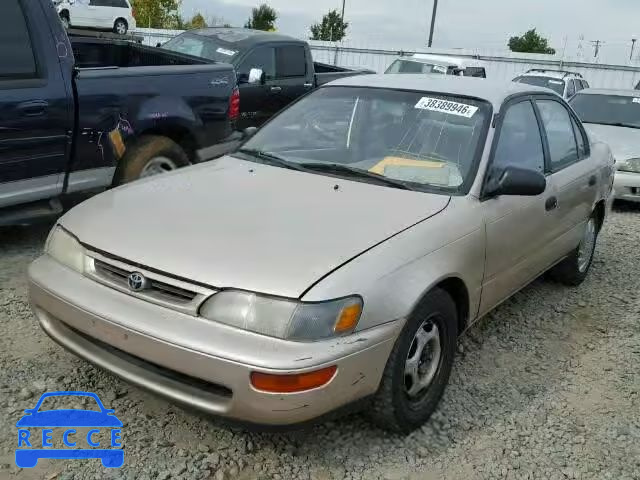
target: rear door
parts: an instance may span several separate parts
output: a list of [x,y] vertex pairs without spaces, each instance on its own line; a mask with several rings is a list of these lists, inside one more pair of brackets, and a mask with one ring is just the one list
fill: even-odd
[[90,4],[88,10],[89,21],[91,26],[98,28],[109,28],[113,26],[112,18],[114,8],[110,5],[112,4],[111,0],[90,0]]
[[307,50],[304,45],[298,44],[285,45],[279,45],[276,49],[276,81],[272,89],[270,89],[272,94],[276,96],[279,110],[283,108],[307,92],[313,87],[312,83],[308,80],[310,77],[307,68],[313,63],[306,58]]
[[73,106],[67,93],[60,69],[57,51],[51,37],[51,32],[36,28],[36,19],[44,21],[41,3],[28,0],[1,0],[0,5],[0,16],[3,20],[3,26],[0,30],[0,207],[29,202],[57,195],[61,192],[72,132]]
[[549,179],[556,193],[554,247],[556,259],[562,257],[577,246],[582,236],[584,226],[591,213],[597,197],[597,162],[591,155],[586,133],[577,119],[564,102],[552,97],[536,98],[535,102],[544,127],[549,153],[549,169],[551,174]]

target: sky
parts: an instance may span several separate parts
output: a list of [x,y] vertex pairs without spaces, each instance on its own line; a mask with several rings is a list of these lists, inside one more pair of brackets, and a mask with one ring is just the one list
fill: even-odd
[[[636,0],[538,0],[534,2],[519,0],[439,0],[438,12],[433,47],[479,49],[483,52],[505,50],[509,37],[533,28],[550,40],[551,44],[559,53],[564,50],[567,58],[593,58],[594,49],[591,40],[604,40],[600,53],[601,60],[616,62],[628,61],[632,39],[640,34],[640,2]],[[347,42],[358,47],[420,48],[426,46],[433,2],[428,0],[346,0],[345,20],[350,22]],[[298,37],[308,37],[309,27],[331,9],[342,9],[342,0],[266,0],[278,13],[277,30]],[[216,15],[235,26],[242,26],[250,14],[251,8],[264,0],[183,0],[183,14],[187,17],[200,10],[207,19]],[[635,56],[640,53],[640,41]]]

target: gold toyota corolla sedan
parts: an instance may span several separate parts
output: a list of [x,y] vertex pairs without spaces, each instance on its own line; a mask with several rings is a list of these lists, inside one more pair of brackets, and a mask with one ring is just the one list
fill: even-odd
[[451,372],[458,335],[468,326],[548,269],[562,284],[579,285],[588,273],[598,235],[611,204],[614,163],[608,145],[591,141],[578,118],[565,101],[551,91],[527,85],[470,78],[416,75],[357,76],[334,82],[301,99],[256,132],[246,132],[246,142],[231,155],[105,192],[75,207],[60,219],[48,238],[44,253],[29,268],[30,299],[43,331],[71,352],[125,379],[168,398],[214,414],[251,423],[279,425],[301,423],[362,399],[372,418],[385,427],[406,433],[426,422],[440,400]]

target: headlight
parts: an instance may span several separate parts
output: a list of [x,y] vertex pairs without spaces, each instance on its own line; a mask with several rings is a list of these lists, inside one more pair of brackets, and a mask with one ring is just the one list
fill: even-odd
[[47,239],[45,246],[45,252],[60,263],[80,273],[84,272],[84,264],[85,250],[75,238],[59,226],[55,226]]
[[617,170],[625,172],[640,173],[640,158],[633,158],[624,161],[618,162],[617,166]]
[[358,322],[362,309],[362,301],[360,297],[354,296],[325,302],[309,303],[260,295],[254,293],[232,290],[225,290],[214,295],[204,303],[200,310],[200,315],[204,318],[242,329],[278,338],[303,341],[310,341],[352,333]]

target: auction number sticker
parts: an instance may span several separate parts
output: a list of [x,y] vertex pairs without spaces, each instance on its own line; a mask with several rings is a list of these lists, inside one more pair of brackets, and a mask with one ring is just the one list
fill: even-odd
[[478,107],[471,105],[445,100],[427,97],[422,97],[414,107],[418,109],[422,109],[470,118],[477,112]]
[[221,48],[217,48],[216,52],[224,55],[231,56],[235,55],[236,53],[235,51],[226,49],[219,47]]

